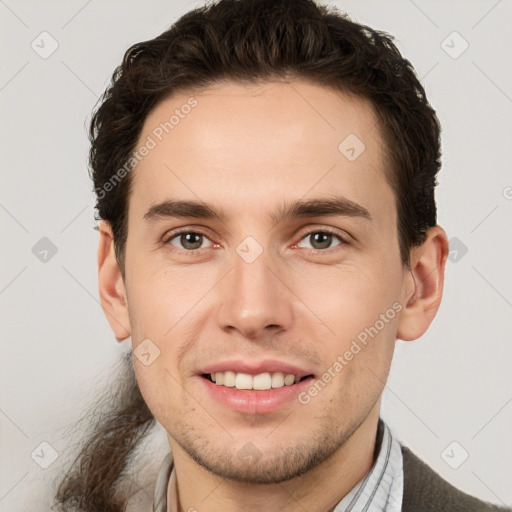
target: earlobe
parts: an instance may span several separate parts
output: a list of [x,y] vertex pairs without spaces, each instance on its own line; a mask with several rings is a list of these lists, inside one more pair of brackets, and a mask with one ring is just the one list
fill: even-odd
[[443,291],[445,267],[448,254],[448,239],[444,230],[439,225],[429,229],[422,245],[412,250],[411,257],[411,264],[404,279],[404,284],[402,294],[402,303],[404,307],[399,317],[397,329],[397,338],[407,341],[414,340],[423,335],[433,320],[439,308]]
[[98,281],[100,300],[103,310],[112,329],[117,340],[121,341],[129,337],[131,332],[127,304],[126,291],[120,269],[115,256],[112,231],[110,225],[105,221],[100,221],[99,226],[98,267]]

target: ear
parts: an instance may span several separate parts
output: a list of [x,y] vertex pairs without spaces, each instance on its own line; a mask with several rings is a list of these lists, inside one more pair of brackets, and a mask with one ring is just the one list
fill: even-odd
[[121,272],[115,256],[112,230],[109,224],[105,221],[100,221],[99,226],[99,231],[100,237],[98,251],[98,279],[100,300],[104,312],[117,340],[121,341],[129,337],[131,332],[127,303],[126,292]]
[[405,305],[399,317],[397,329],[397,338],[408,341],[417,339],[425,333],[437,313],[442,297],[446,262],[449,252],[447,235],[440,226],[434,226],[427,231],[425,240],[422,245],[412,250],[411,255],[410,267],[406,270],[401,302]]

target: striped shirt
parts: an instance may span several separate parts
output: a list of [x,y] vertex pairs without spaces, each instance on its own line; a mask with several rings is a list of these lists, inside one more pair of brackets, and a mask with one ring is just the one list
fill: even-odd
[[[377,433],[377,448],[379,452],[375,462],[370,470],[332,510],[332,512],[400,512],[402,507],[403,487],[403,464],[401,448],[399,443],[393,436],[389,428],[380,418]],[[176,479],[172,455],[168,453],[163,462],[156,483],[153,506],[153,512],[175,512],[179,511],[177,498]]]

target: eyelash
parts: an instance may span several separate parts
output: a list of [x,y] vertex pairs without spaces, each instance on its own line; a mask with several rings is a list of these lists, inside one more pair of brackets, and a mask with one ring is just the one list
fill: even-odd
[[[299,241],[295,243],[293,247],[309,236],[319,233],[331,235],[339,240],[340,244],[326,249],[316,249],[300,248],[308,254],[318,255],[323,253],[327,253],[338,248],[348,245],[347,239],[331,228],[323,228],[321,229],[316,229],[305,232],[300,237]],[[183,234],[192,234],[201,235],[211,241],[207,234],[203,232],[187,229],[183,229],[172,233],[163,241],[163,245],[172,245],[170,241]],[[186,254],[192,256],[198,254],[202,249],[185,250],[172,246],[174,251],[178,252],[180,254]]]
[[338,245],[324,249],[317,249],[301,248],[302,251],[306,251],[307,254],[317,255],[322,254],[327,254],[337,250],[342,250],[348,243],[347,238],[341,235],[335,230],[331,228],[324,228],[320,229],[314,229],[303,233],[300,237],[299,242],[295,243],[293,247],[295,247],[300,242],[313,234],[317,234],[319,233],[331,235],[339,240],[340,243]]

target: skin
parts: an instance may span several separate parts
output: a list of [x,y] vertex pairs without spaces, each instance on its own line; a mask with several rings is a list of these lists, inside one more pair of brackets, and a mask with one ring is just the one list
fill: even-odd
[[[386,178],[384,147],[374,110],[367,101],[302,81],[289,83],[273,82],[257,85],[219,83],[193,95],[199,104],[136,166],[130,200],[124,281],[115,257],[110,225],[101,222],[98,257],[100,300],[118,341],[131,336],[134,351],[147,337],[160,349],[160,356],[147,367],[134,357],[137,380],[150,409],[168,433],[169,444],[174,456],[181,510],[216,511],[280,511],[303,510],[324,512],[334,506],[371,469],[382,392],[388,375],[396,339],[412,340],[421,336],[433,320],[441,300],[448,245],[446,233],[439,225],[429,229],[424,244],[412,250],[410,268],[403,267],[400,259],[395,198]],[[396,302],[403,309],[306,405],[294,399],[278,410],[264,415],[235,412],[212,399],[204,390],[196,371],[202,366],[225,359],[277,359],[290,362],[320,377],[349,347],[358,334],[378,320]],[[330,198],[335,194],[366,208],[372,218],[334,214],[288,218],[276,223],[271,216],[288,202]],[[224,218],[160,218],[149,223],[143,216],[151,206],[168,199],[209,202],[224,213]],[[147,117],[138,145],[191,96],[180,93],[161,102]],[[337,148],[348,134],[355,134],[367,147],[358,158],[350,162]],[[264,249],[255,262],[247,263],[235,249],[249,235]],[[177,228],[204,234],[200,248],[192,252],[172,235]],[[336,234],[320,247],[310,235],[331,228]],[[250,442],[258,455],[249,461],[236,454]]]

